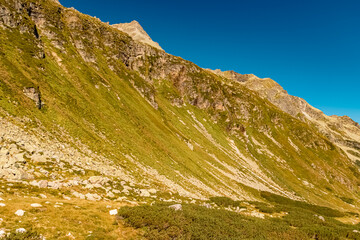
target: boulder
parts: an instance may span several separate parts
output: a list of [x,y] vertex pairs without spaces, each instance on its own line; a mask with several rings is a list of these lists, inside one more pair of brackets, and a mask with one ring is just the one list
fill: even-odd
[[103,185],[109,182],[111,180],[106,177],[98,176],[93,176],[88,179],[90,183],[94,184],[98,184]]
[[48,181],[44,180],[40,180],[38,183],[38,187],[43,188],[47,188],[48,186]]
[[37,162],[39,162],[44,163],[48,161],[46,157],[45,156],[38,153],[36,153],[31,156],[32,161]]
[[114,198],[116,196],[110,191],[108,192],[107,192],[106,196],[110,198]]
[[48,197],[44,194],[39,194],[40,197],[44,199],[46,199]]
[[148,190],[144,189],[140,189],[140,196],[145,197],[150,197],[150,194]]
[[112,209],[114,210],[110,210],[109,213],[109,214],[113,216],[118,214],[118,210],[116,209]]
[[252,211],[250,215],[253,217],[262,218],[260,219],[265,219],[265,215],[262,213],[256,211]]
[[72,195],[76,197],[81,199],[85,199],[86,198],[85,195],[75,191],[71,193],[73,194]]
[[63,198],[66,200],[71,200],[71,198],[65,195],[63,195]]
[[37,208],[42,207],[42,205],[38,203],[34,203],[30,205],[32,206],[30,207]]
[[98,201],[102,199],[101,196],[100,196],[97,194],[93,194],[87,193],[85,196],[87,200],[94,201]]
[[18,228],[18,230],[17,228],[15,232],[18,233],[25,233],[26,231],[26,229],[22,228]]
[[153,189],[149,189],[148,191],[149,193],[154,195],[155,194],[157,193],[157,190],[152,188]]
[[16,211],[15,214],[15,215],[20,216],[24,216],[25,212],[26,211],[20,209]]
[[182,210],[182,205],[180,204],[173,204],[175,205],[170,205],[169,208],[174,209],[176,211]]

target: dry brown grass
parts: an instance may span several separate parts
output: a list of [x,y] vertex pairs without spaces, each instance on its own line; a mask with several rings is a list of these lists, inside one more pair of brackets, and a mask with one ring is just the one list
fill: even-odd
[[[65,236],[69,233],[76,239],[141,239],[141,235],[137,231],[132,228],[123,226],[120,222],[116,220],[116,217],[109,214],[109,210],[130,204],[125,203],[108,201],[92,201],[76,199],[67,200],[51,197],[46,199],[19,197],[12,195],[3,195],[5,206],[0,208],[0,216],[3,220],[0,226],[10,231],[22,227],[26,229],[32,228],[40,233],[48,239],[72,239],[72,237]],[[16,216],[15,213],[19,209],[26,211],[23,217]],[[39,208],[34,208],[29,205],[33,203],[38,203],[43,206]],[[63,203],[61,205],[55,203]],[[54,207],[58,205],[61,207]]]

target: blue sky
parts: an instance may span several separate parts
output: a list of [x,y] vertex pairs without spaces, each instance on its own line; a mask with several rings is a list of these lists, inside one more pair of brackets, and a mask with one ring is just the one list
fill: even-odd
[[99,18],[103,21],[113,23],[129,22],[136,19],[155,41],[159,42],[163,49],[169,53],[191,61],[202,67],[207,68],[236,71],[240,73],[252,73],[260,77],[270,77],[279,83],[291,94],[304,98],[312,105],[322,110],[329,115],[348,115],[360,123],[360,1],[356,0],[304,0],[300,1],[278,0],[251,0],[194,1],[136,0],[118,1],[104,0],[100,1],[90,0],[59,0],[66,7],[73,7],[82,12]]

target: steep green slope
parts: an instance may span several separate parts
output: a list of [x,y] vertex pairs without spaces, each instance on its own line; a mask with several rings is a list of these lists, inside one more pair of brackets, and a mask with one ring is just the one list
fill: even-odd
[[[163,190],[195,198],[207,198],[211,196],[223,195],[238,199],[260,199],[259,190],[268,191],[292,198],[307,200],[314,203],[352,210],[351,206],[339,197],[354,199],[353,205],[358,205],[358,170],[342,151],[319,133],[318,129],[294,118],[239,83],[208,72],[189,62],[133,40],[126,34],[94,18],[82,14],[72,9],[67,9],[52,1],[36,0],[1,0],[0,61],[0,103],[2,117],[15,122],[22,120],[26,122],[28,129],[45,128],[50,136],[81,150],[79,143],[86,145],[95,153],[104,157],[109,164],[114,164],[136,182],[143,185],[151,185]],[[22,92],[29,87],[39,88],[44,105],[39,110],[34,102]],[[117,175],[109,171],[108,175]]]

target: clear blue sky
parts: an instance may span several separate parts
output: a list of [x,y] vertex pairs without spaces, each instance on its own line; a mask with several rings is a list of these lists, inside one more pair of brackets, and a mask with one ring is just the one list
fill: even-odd
[[301,0],[296,1],[288,0],[249,0],[195,1],[186,0],[178,1],[160,0],[156,1],[142,0],[113,1],[109,0],[59,0],[66,7],[73,7],[82,12],[99,18],[103,21],[113,23],[129,22],[133,20],[138,20],[152,38],[160,44],[165,51],[191,61],[202,67],[207,68],[226,70],[234,70],[240,73],[252,73],[260,77],[270,77],[279,83],[291,94],[304,98],[312,105],[322,110],[329,115],[348,115],[360,123],[360,0]]

